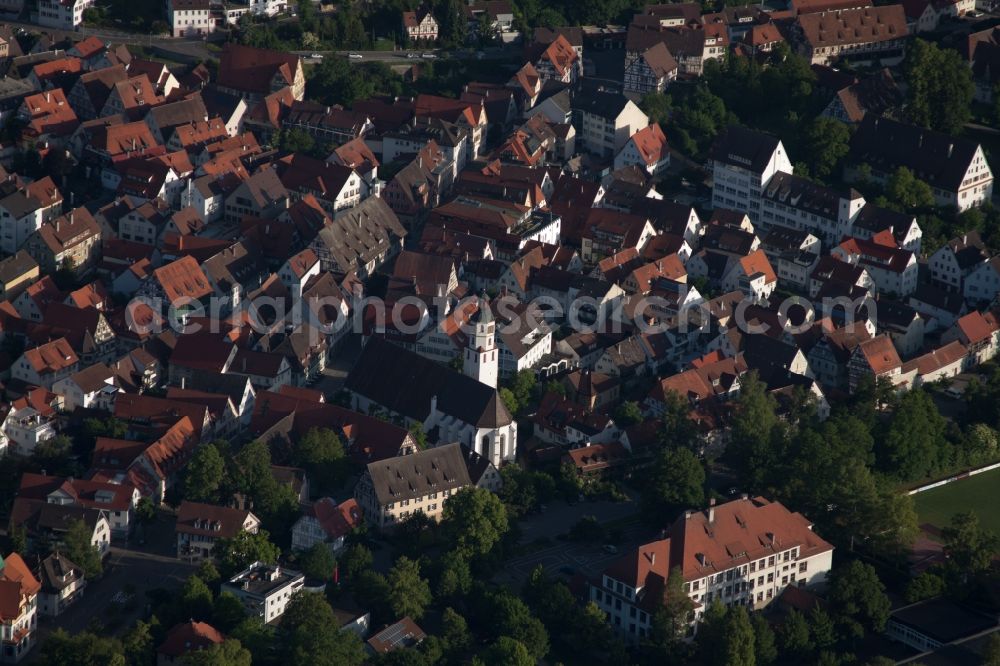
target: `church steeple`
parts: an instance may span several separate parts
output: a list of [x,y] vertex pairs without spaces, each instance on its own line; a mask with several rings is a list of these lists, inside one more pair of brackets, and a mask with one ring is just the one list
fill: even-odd
[[468,337],[467,344],[463,357],[463,373],[496,389],[498,381],[498,367],[499,361],[495,341],[496,326],[487,297],[484,293],[479,299],[479,310],[471,317],[470,322],[475,328]]

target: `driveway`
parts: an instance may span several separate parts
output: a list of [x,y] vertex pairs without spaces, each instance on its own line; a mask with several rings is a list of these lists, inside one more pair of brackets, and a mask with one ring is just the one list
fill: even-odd
[[343,387],[348,374],[356,363],[362,350],[360,334],[349,333],[338,347],[334,357],[330,359],[321,377],[312,388],[323,392],[327,400],[331,402],[334,397]]

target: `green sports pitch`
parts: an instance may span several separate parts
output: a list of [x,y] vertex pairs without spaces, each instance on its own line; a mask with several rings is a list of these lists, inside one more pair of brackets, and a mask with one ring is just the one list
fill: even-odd
[[919,493],[913,497],[920,524],[929,523],[939,528],[943,528],[949,525],[953,516],[963,511],[974,511],[978,516],[982,526],[1000,535],[1000,512],[996,511],[996,505],[1000,497],[1000,468],[952,482],[943,486]]

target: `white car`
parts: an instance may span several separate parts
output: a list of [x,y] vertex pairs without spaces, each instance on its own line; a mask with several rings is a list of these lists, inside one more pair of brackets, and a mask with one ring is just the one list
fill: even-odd
[[349,53],[348,57],[351,59],[362,59],[364,55],[357,53]]
[[439,56],[433,53],[424,53],[420,56],[425,59],[435,59]]
[[313,53],[308,57],[311,59],[317,60],[321,60],[323,59],[323,55],[319,53]]
[[419,58],[420,56],[419,54],[410,52],[412,53],[406,53],[406,57],[409,59]]

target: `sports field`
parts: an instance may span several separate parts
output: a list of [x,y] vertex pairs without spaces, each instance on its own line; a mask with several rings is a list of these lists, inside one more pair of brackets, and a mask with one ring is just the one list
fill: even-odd
[[996,509],[1000,500],[1000,468],[944,485],[915,495],[914,500],[920,523],[929,523],[939,528],[949,526],[952,517],[957,513],[969,510],[974,511],[979,517],[982,526],[1000,535],[1000,512]]

